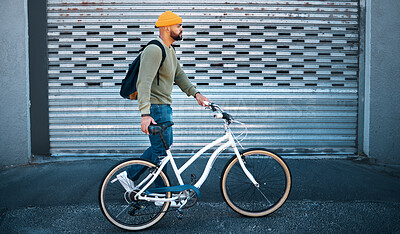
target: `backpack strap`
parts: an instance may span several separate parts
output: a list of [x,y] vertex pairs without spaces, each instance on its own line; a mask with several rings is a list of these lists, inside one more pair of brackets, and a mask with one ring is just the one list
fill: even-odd
[[154,44],[160,47],[162,52],[162,59],[159,67],[157,73],[157,85],[159,85],[159,70],[161,66],[162,66],[164,61],[166,57],[166,53],[164,47],[161,43],[160,41],[156,40],[151,40],[146,46],[142,48],[139,52],[145,49],[148,45],[153,44]]

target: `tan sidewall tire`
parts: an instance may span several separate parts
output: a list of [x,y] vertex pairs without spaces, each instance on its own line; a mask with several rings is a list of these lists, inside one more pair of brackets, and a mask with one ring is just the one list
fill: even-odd
[[282,159],[278,156],[268,151],[264,150],[253,150],[243,153],[245,157],[252,154],[260,154],[265,155],[272,158],[278,162],[282,167],[285,173],[286,177],[286,186],[284,194],[277,204],[265,211],[261,212],[251,212],[245,211],[234,205],[227,194],[226,187],[226,181],[227,175],[230,170],[235,163],[239,163],[237,157],[230,162],[227,166],[223,174],[222,181],[221,180],[222,193],[228,205],[235,211],[240,214],[251,217],[260,217],[268,215],[274,212],[282,206],[287,199],[289,195],[291,187],[291,177],[290,170]]

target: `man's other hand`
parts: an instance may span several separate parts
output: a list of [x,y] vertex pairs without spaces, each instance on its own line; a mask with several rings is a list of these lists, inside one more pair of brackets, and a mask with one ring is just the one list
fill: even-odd
[[145,134],[149,135],[149,133],[148,128],[150,124],[157,124],[151,116],[143,116],[141,119],[141,129]]

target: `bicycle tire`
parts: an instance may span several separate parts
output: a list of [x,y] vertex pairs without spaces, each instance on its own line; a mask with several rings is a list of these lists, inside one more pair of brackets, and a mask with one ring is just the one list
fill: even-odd
[[[168,210],[171,202],[166,202],[161,206],[156,206],[154,202],[150,202],[142,200],[136,202],[133,198],[138,190],[131,192],[126,191],[116,178],[119,173],[126,171],[129,166],[136,165],[143,166],[145,168],[143,175],[142,173],[136,181],[135,179],[135,185],[138,185],[143,179],[157,168],[155,164],[147,160],[139,159],[131,159],[119,163],[110,169],[108,173],[104,177],[100,186],[99,193],[99,203],[102,212],[108,221],[120,228],[129,231],[136,231],[145,229],[151,227],[161,220]],[[170,186],[170,181],[166,174],[162,170],[159,176],[166,187]],[[163,195],[167,198],[171,198],[171,193],[167,192]],[[149,188],[155,187],[154,183]]]
[[242,215],[250,217],[262,217],[270,214],[274,212],[282,206],[288,197],[291,189],[291,174],[288,167],[281,157],[264,149],[250,149],[241,154],[246,167],[260,185],[258,189],[245,174],[239,163],[238,158],[235,156],[230,159],[223,170],[221,178],[221,191],[225,201],[232,210]]

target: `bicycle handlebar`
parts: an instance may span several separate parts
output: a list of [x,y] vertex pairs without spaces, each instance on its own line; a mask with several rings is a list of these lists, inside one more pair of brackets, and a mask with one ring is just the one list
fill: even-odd
[[[244,131],[238,136],[233,135],[233,132],[232,134],[238,144],[244,149],[242,145],[239,143],[242,141],[247,137],[247,128],[245,124],[239,121],[233,119],[233,118],[230,114],[226,112],[219,106],[213,103],[209,102],[205,101],[207,102],[204,102],[205,105],[214,112],[218,112],[214,114],[214,118],[220,119],[224,119],[226,126],[227,124],[229,129],[229,125],[233,122],[240,124],[244,127]],[[241,138],[240,140],[238,139]]]
[[230,124],[233,119],[233,118],[230,114],[226,112],[219,106],[213,103],[205,101],[204,104],[212,110],[212,111],[217,112],[214,116],[214,118],[221,118],[225,120]]

